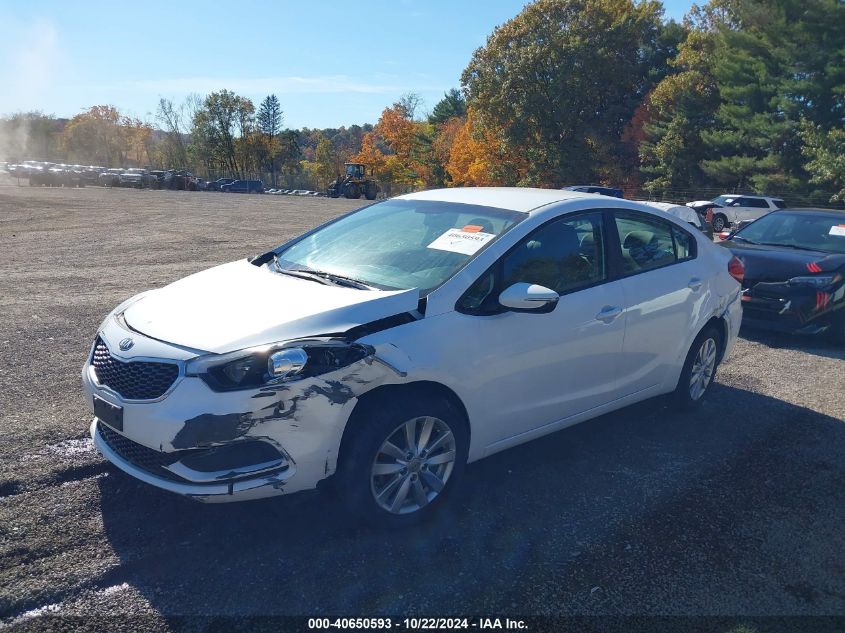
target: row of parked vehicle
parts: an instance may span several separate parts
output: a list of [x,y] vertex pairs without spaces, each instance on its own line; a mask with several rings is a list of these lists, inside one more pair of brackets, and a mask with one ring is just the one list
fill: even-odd
[[157,189],[200,190],[205,189],[205,181],[194,176],[188,170],[149,170],[141,168],[109,168],[98,166],[71,165],[39,161],[25,161],[19,164],[0,164],[0,167],[14,177],[28,179],[30,186],[69,187],[83,187],[87,185],[95,185],[107,187],[124,187]]
[[[668,203],[648,202],[652,206],[686,220],[704,232],[722,239],[753,221],[775,210],[788,207],[782,198],[739,194],[723,194],[711,200],[700,200],[689,202],[684,205]],[[566,190],[604,195],[620,198],[625,198],[622,189],[593,185],[574,185],[562,188]],[[686,210],[685,207],[693,210],[695,215]]]
[[[195,176],[189,171],[182,169],[152,170],[141,168],[110,168],[98,166],[71,165],[29,160],[18,164],[0,163],[0,170],[5,170],[13,177],[27,179],[30,186],[67,187],[83,187],[87,185],[94,185],[106,187],[125,187],[143,189],[162,189],[196,191],[215,191],[237,193],[264,193],[263,183],[259,180],[239,180],[231,178],[221,178],[210,182]],[[311,191],[295,195],[311,195]]]

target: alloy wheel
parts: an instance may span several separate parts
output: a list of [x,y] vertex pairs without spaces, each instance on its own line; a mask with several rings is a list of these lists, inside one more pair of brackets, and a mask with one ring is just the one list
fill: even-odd
[[689,385],[689,393],[692,400],[697,401],[703,396],[711,381],[715,371],[717,354],[717,346],[716,341],[712,338],[708,337],[702,342],[691,369]]
[[411,419],[399,425],[389,434],[377,452],[371,468],[371,492],[377,504],[383,509],[393,514],[407,514],[415,512],[430,504],[444,489],[454,468],[457,453],[455,437],[447,423],[437,417],[424,416]]

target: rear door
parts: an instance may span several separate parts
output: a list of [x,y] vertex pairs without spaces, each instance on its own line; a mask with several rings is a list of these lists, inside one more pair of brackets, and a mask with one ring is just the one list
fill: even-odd
[[765,215],[772,210],[765,199],[759,198],[741,197],[736,212],[736,221],[739,222],[749,220],[754,220]]
[[615,227],[619,240],[616,250],[626,304],[626,333],[619,365],[621,378],[620,391],[623,396],[647,390],[661,385],[692,338],[690,332],[696,327],[698,310],[708,288],[698,268],[695,237],[688,231],[647,213],[625,210],[614,211]]

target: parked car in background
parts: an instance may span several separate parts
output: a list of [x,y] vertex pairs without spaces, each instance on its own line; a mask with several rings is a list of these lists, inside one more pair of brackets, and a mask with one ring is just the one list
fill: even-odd
[[745,220],[755,220],[777,209],[785,208],[786,204],[782,199],[760,196],[732,194],[725,194],[715,198],[711,201],[722,208],[713,207],[713,230],[717,233],[738,223]]
[[164,178],[164,184],[165,188],[173,190],[189,190],[193,181],[193,175],[188,170],[166,170]]
[[785,209],[770,213],[733,233],[721,245],[729,250],[744,263],[743,296],[744,322],[753,326],[803,334],[829,333],[836,342],[845,343],[845,211],[821,209]]
[[225,185],[230,184],[235,181],[235,179],[229,178],[220,178],[213,181],[209,181],[207,187],[207,191],[220,191],[222,186]]
[[623,190],[609,187],[590,185],[574,185],[562,188],[565,190],[587,193],[592,193],[614,197],[620,198],[624,198]]
[[713,230],[711,225],[695,210],[684,205],[670,203],[647,201],[640,201],[644,204],[646,204],[668,214],[687,222],[691,225],[705,234],[712,240],[713,238]]
[[112,168],[106,170],[99,174],[98,181],[101,186],[110,187],[115,187],[120,185],[120,175],[127,170],[124,169]]
[[85,182],[82,176],[82,172],[78,171],[67,165],[58,165],[47,163],[42,166],[30,169],[29,182],[30,186],[67,187],[85,187]]
[[149,172],[150,178],[150,187],[156,189],[160,189],[164,187],[165,174],[166,172],[162,170],[153,170]]
[[741,319],[740,262],[684,221],[639,203],[556,190],[505,188],[456,188],[418,192],[376,203],[333,220],[258,257],[218,266],[126,300],[107,316],[98,331],[82,373],[85,394],[94,416],[90,429],[96,448],[120,469],[149,484],[205,502],[237,501],[331,486],[350,511],[371,522],[401,527],[435,512],[458,483],[467,463],[653,396],[670,393],[677,408],[694,408],[705,398],[719,364],[735,342]]
[[120,186],[128,187],[143,188],[150,187],[153,179],[148,170],[140,168],[131,168],[120,174],[119,181]]
[[264,193],[263,184],[261,180],[237,180],[221,186],[221,191],[228,193]]
[[87,185],[99,185],[99,176],[106,168],[97,166],[90,165],[92,166],[82,166],[81,175],[82,173],[82,178]]

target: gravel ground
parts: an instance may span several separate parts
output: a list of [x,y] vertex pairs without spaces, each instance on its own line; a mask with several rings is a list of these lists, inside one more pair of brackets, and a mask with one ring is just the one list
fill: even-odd
[[[34,630],[66,625],[97,630],[96,616],[117,616],[109,628],[184,629],[169,616],[285,614],[405,615],[845,615],[845,350],[817,341],[746,332],[722,368],[708,401],[696,414],[675,415],[661,399],[639,404],[470,465],[462,493],[447,511],[426,526],[394,534],[352,527],[323,495],[306,495],[242,504],[207,507],[143,485],[117,471],[96,454],[86,434],[90,416],[81,394],[78,375],[98,323],[113,306],[131,295],[214,265],[260,252],[360,203],[342,200],[87,188],[79,190],[31,189],[0,181],[0,622]],[[78,621],[44,616],[83,615]]]

